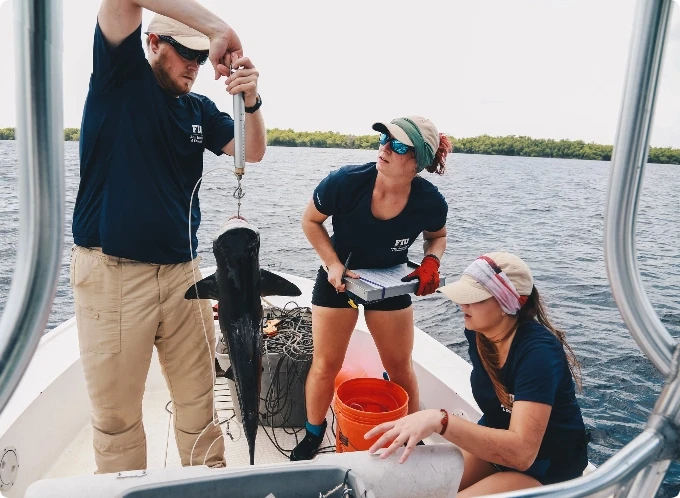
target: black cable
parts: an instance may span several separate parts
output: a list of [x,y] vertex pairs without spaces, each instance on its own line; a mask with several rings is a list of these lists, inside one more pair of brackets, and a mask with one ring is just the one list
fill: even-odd
[[[261,394],[261,403],[264,413],[260,413],[260,424],[265,434],[279,453],[289,458],[293,448],[285,448],[278,440],[275,429],[282,429],[285,434],[295,436],[296,446],[300,439],[297,435],[304,431],[304,427],[293,427],[291,420],[294,414],[293,391],[298,385],[302,385],[302,394],[304,400],[305,383],[313,355],[311,312],[310,307],[301,307],[291,300],[283,308],[271,307],[266,309],[262,324],[263,328],[272,320],[279,320],[276,324],[276,334],[269,336],[263,332],[263,342],[262,353],[267,362],[264,366],[271,382],[266,392]],[[318,453],[335,452],[335,445],[330,445],[319,448]],[[335,414],[332,410],[333,422],[331,426],[334,435]],[[230,392],[232,401],[238,400]],[[230,395],[218,394],[215,396],[226,397]],[[278,357],[275,362],[269,361],[276,356]],[[266,426],[272,427],[270,432]]]
[[[304,394],[304,386],[313,354],[313,348],[311,318],[311,309],[307,307],[300,307],[293,300],[281,308],[273,307],[268,309],[263,324],[271,320],[279,320],[276,325],[277,331],[276,335],[266,336],[263,342],[263,354],[268,360],[277,355],[276,363],[268,363],[265,367],[270,378],[270,384],[262,400],[264,409],[262,425],[265,433],[275,447],[282,455],[289,457],[292,450],[282,446],[277,437],[275,429],[282,429],[285,434],[295,436],[296,445],[299,441],[298,435],[303,431],[305,427],[293,428],[291,421],[295,407],[293,403],[293,391],[297,385],[302,385]],[[271,426],[271,435],[265,425],[264,420]]]

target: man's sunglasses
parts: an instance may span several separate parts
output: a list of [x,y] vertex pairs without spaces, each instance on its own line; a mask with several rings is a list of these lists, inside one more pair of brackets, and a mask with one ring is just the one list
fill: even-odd
[[174,40],[172,37],[164,35],[158,35],[159,39],[170,44],[177,52],[180,56],[187,60],[197,60],[198,65],[203,65],[207,60],[209,54],[205,51],[200,51],[188,48]]
[[414,148],[399,141],[394,138],[390,138],[389,136],[382,132],[379,139],[380,145],[386,145],[389,141],[390,145],[390,148],[396,153],[400,155],[405,155],[410,149]]

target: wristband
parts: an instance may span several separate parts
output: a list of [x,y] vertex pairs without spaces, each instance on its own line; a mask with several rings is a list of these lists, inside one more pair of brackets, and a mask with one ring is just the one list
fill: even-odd
[[251,107],[245,107],[245,112],[251,114],[255,112],[261,107],[262,103],[261,97],[260,96],[258,92],[255,105]]
[[443,436],[447,428],[449,419],[449,415],[447,411],[444,409],[440,409],[440,410],[442,414],[442,421],[441,419],[442,428],[439,434]]

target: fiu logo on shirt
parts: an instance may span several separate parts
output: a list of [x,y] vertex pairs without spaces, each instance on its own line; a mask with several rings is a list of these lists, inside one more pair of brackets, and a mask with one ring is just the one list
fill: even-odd
[[[507,407],[505,407],[501,402],[501,409],[505,412],[510,414],[512,413],[512,409]],[[514,403],[514,394],[509,394],[511,405]]]
[[404,239],[397,239],[395,242],[394,246],[391,250],[394,252],[398,252],[406,250],[408,250],[410,240],[411,239],[408,238]]
[[203,144],[203,139],[202,126],[200,125],[192,125],[192,132],[190,136],[190,142],[193,143]]

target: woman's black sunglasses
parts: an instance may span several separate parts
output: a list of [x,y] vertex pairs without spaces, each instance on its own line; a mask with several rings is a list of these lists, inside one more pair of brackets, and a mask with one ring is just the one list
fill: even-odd
[[179,55],[185,59],[190,60],[197,60],[198,65],[203,65],[207,60],[209,54],[205,51],[200,51],[188,48],[174,40],[172,37],[164,35],[158,35],[159,39],[168,43],[176,50]]

